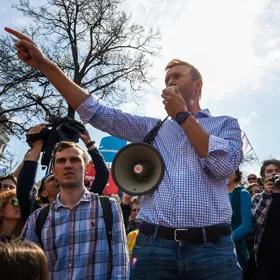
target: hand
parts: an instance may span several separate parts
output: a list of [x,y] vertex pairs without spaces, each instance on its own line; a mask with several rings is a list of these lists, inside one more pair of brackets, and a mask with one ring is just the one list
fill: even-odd
[[188,108],[186,103],[182,95],[178,86],[171,86],[166,88],[162,91],[162,92],[163,104],[165,105],[165,109],[168,114],[169,115],[173,118],[175,118],[177,113],[179,112],[188,111]]
[[15,36],[20,40],[18,41],[17,41],[15,45],[17,49],[17,54],[20,59],[33,68],[38,69],[43,66],[48,59],[43,55],[41,51],[33,41],[27,36],[10,28],[6,27],[5,26],[5,31]]
[[80,131],[79,136],[84,143],[86,145],[92,141],[90,136],[87,130],[85,128],[85,132],[83,133],[81,133]]
[[[45,126],[44,124],[40,124],[32,127],[27,131],[27,135],[35,134],[39,134]],[[43,140],[37,140],[32,143],[32,148],[38,147],[42,148],[43,146]]]

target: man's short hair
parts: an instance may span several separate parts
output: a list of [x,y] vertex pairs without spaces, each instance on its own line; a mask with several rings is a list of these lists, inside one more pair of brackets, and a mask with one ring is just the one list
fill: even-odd
[[191,76],[193,81],[200,80],[202,81],[202,76],[200,72],[191,64],[185,61],[183,61],[179,59],[172,59],[167,65],[165,68],[166,71],[171,68],[175,66],[182,65],[184,65],[190,68],[191,72]]
[[260,174],[263,179],[265,175],[265,171],[268,165],[273,164],[280,168],[280,160],[274,159],[271,159],[263,161],[260,171]]
[[55,147],[52,154],[52,162],[54,166],[55,160],[55,156],[57,152],[60,152],[66,149],[71,148],[76,148],[82,151],[83,155],[84,162],[87,163],[88,159],[86,152],[76,143],[71,141],[60,141]]

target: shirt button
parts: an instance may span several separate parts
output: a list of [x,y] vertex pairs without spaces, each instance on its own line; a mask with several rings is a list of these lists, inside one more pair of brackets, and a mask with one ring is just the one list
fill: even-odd
[[70,263],[69,262],[68,267],[72,267],[72,264]]

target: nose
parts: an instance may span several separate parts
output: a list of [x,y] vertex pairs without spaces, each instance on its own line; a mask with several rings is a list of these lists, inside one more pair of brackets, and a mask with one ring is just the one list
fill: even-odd
[[171,76],[166,85],[168,87],[172,86],[176,86],[175,78],[174,80]]
[[66,160],[65,163],[65,168],[71,168],[72,166],[72,164],[70,160]]

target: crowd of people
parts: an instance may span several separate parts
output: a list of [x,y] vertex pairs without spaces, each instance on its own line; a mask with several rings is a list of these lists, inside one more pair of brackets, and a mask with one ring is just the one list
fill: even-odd
[[[280,205],[280,161],[273,159],[264,161],[260,171],[260,178],[255,174],[249,174],[245,181],[239,168],[243,159],[241,133],[237,119],[227,116],[212,116],[209,111],[200,107],[203,81],[200,72],[192,65],[182,60],[174,59],[167,64],[165,71],[165,87],[161,95],[166,112],[170,117],[162,122],[158,119],[133,115],[103,105],[94,94],[89,94],[67,77],[58,66],[49,60],[29,37],[10,28],[4,29],[19,39],[16,44],[18,57],[26,64],[41,71],[66,100],[71,107],[78,112],[82,121],[110,134],[131,142],[142,142],[151,131],[155,131],[151,145],[161,154],[165,166],[163,178],[156,189],[140,197],[122,193],[110,197],[102,195],[109,176],[109,172],[103,159],[87,131],[79,136],[87,149],[87,153],[75,142],[59,141],[52,151],[51,170],[37,185],[35,181],[39,157],[42,151],[43,141],[35,137],[20,166],[15,173],[1,178],[0,207],[0,271],[7,273],[15,265],[15,272],[21,269],[14,263],[21,259],[24,264],[30,254],[30,262],[16,275],[30,275],[29,279],[158,279],[206,279],[210,280],[265,279],[278,279],[277,271],[279,244],[278,209]],[[95,179],[89,183],[84,173],[89,162],[88,154],[96,171]],[[28,134],[38,134],[45,126],[40,124],[30,129]],[[32,260],[38,255],[38,262]]]

